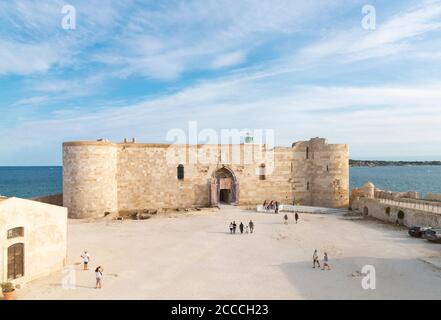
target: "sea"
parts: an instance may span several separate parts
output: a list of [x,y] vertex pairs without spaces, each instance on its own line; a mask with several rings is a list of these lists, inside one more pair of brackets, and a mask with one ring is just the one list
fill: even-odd
[[[441,193],[441,166],[383,166],[379,167],[354,167],[350,168],[350,189],[359,187],[370,180],[376,187],[384,190],[401,191],[418,191],[422,195],[427,192],[434,193]],[[0,167],[0,195],[12,197],[31,198],[38,196],[57,194],[62,192],[62,166],[52,166],[50,167]]]

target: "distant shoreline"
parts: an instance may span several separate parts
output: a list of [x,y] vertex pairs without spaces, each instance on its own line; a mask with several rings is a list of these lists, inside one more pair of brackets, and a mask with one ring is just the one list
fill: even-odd
[[[368,167],[391,166],[441,166],[441,161],[399,161],[377,160],[357,160],[349,159],[349,167]],[[58,168],[63,167],[60,165],[54,165],[32,166],[4,166],[0,165],[0,168]]]
[[371,160],[354,160],[350,159],[349,162],[350,167],[367,167],[390,166],[441,166],[441,161],[393,161]]

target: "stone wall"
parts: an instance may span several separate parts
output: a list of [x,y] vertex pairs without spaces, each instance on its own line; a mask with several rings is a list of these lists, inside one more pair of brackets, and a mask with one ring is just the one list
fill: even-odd
[[[7,282],[7,271],[8,247],[17,243],[24,243],[24,277],[14,280],[14,284],[22,284],[31,281],[62,269],[66,262],[67,246],[67,209],[62,207],[55,206],[33,201],[15,198],[10,198],[0,202],[0,282]],[[24,236],[22,237],[7,239],[7,231],[19,227],[24,227]]]
[[[299,142],[290,147],[276,147],[268,151],[265,145],[248,144],[234,145],[182,145],[123,143],[115,144],[104,141],[94,142],[69,142],[63,144],[63,180],[64,204],[69,210],[69,216],[73,218],[100,217],[106,213],[139,211],[137,210],[202,207],[211,205],[211,184],[218,170],[225,166],[238,184],[238,205],[253,205],[262,203],[266,200],[274,200],[280,203],[336,207],[347,207],[349,199],[349,178],[348,149],[347,145],[328,145],[325,139],[316,138],[306,142]],[[177,168],[180,163],[184,165],[184,180],[177,179]]]
[[63,206],[69,208],[69,217],[74,218],[100,217],[110,213],[115,213],[118,211],[117,180],[117,163],[118,147],[114,144],[103,141],[99,142],[81,142],[65,143],[63,146]]
[[428,201],[441,201],[441,194],[425,193],[424,199]]
[[[393,205],[381,202],[377,199],[361,198],[357,200],[356,208],[364,214],[389,223],[398,223],[405,226],[410,227],[414,225],[419,225],[437,228],[441,227],[441,214],[424,211],[410,208],[398,205]],[[399,213],[401,211],[404,217],[400,220]]]

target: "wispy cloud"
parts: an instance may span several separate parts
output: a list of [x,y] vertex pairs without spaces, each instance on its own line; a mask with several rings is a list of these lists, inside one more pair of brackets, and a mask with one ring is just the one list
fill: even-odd
[[426,1],[418,6],[401,12],[389,18],[383,23],[378,23],[378,28],[375,30],[363,30],[360,26],[354,27],[347,31],[336,31],[333,36],[329,37],[329,34],[323,39],[302,49],[300,53],[301,57],[308,59],[322,59],[336,56],[346,60],[361,60],[376,57],[387,56],[396,54],[414,49],[416,45],[412,44],[411,40],[417,37],[422,37],[429,32],[441,29],[441,1]]
[[[125,137],[135,136],[144,141],[163,141],[169,128],[186,127],[188,121],[197,120],[201,127],[219,128],[275,128],[278,144],[289,145],[292,141],[317,136],[328,137],[331,141],[350,143],[355,155],[368,156],[380,152],[385,156],[405,155],[417,151],[435,154],[441,145],[437,123],[441,122],[440,114],[441,86],[439,82],[440,64],[441,1],[417,1],[411,6],[400,1],[392,1],[387,14],[377,4],[377,30],[369,31],[361,29],[361,8],[364,2],[356,0],[323,1],[261,0],[234,1],[230,0],[142,2],[132,0],[102,4],[100,0],[70,1],[77,9],[77,30],[66,31],[60,27],[62,1],[14,1],[0,2],[0,102],[9,120],[0,125],[0,159],[28,160],[30,155],[52,154],[52,161],[60,161],[59,145],[65,140],[107,138],[118,141]],[[418,147],[422,140],[428,146],[424,150]],[[404,140],[408,145],[408,153],[402,146]]]

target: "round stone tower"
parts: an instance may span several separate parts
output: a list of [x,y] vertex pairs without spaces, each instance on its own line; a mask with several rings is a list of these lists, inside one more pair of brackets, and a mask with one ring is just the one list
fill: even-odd
[[63,143],[63,206],[69,208],[69,217],[78,219],[87,218],[103,217],[108,214],[118,213],[117,185],[117,145],[103,140],[94,142],[69,142]]

